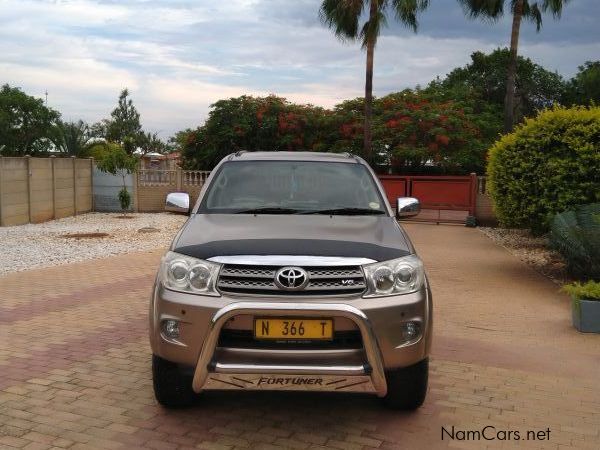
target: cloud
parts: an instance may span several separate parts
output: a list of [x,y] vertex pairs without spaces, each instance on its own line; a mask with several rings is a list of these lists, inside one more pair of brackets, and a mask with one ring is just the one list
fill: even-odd
[[[357,44],[343,44],[319,22],[318,14],[319,0],[231,0],[225,2],[180,0],[0,0],[0,83],[7,82],[41,98],[47,89],[50,105],[61,111],[64,118],[96,121],[109,115],[122,88],[129,87],[145,127],[166,137],[177,130],[201,124],[208,114],[210,104],[219,99],[246,94],[257,95],[278,94],[296,102],[331,106],[345,99],[361,96],[364,88],[364,54]],[[507,46],[510,30],[510,17],[493,24],[467,20],[455,0],[435,1],[421,17],[420,33],[414,34],[391,19],[378,43],[375,59],[375,94],[380,95],[427,82],[469,62],[470,52]],[[530,24],[523,24],[520,52],[549,68],[569,76],[586,60],[598,58],[600,43],[597,21],[600,17],[600,1],[580,0],[568,3],[559,22],[547,17],[542,31],[538,34]]]

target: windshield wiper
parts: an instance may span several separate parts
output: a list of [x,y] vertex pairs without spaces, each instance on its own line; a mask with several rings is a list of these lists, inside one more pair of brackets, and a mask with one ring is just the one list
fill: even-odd
[[261,208],[256,208],[238,211],[234,214],[295,214],[299,212],[297,209],[280,207],[259,207]]
[[386,213],[380,210],[376,210],[367,208],[345,207],[343,208],[338,208],[328,209],[309,211],[302,212],[301,214],[312,214],[335,215],[382,215]]

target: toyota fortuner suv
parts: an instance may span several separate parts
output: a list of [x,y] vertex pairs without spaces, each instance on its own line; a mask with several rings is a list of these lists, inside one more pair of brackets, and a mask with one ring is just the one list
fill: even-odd
[[[417,214],[420,208],[417,199],[399,198],[395,214],[375,174],[363,160],[353,155],[304,152],[241,152],[225,157],[212,172],[188,218],[160,263],[150,306],[150,338],[153,355],[153,383],[157,401],[166,406],[188,405],[199,392],[211,390],[285,390],[371,393],[383,398],[389,406],[404,409],[418,408],[426,396],[432,325],[432,298],[423,265],[397,218]],[[175,192],[167,197],[167,210],[189,210],[189,196]]]

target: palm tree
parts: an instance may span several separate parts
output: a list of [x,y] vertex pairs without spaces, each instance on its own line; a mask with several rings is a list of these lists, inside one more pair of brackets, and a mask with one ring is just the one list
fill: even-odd
[[[416,32],[418,24],[416,15],[427,8],[430,0],[323,0],[319,13],[322,22],[332,29],[337,37],[343,40],[354,41],[359,40],[362,44],[362,48],[366,50],[366,69],[364,115],[364,151],[366,159],[372,162],[371,128],[374,51],[381,28],[387,24],[386,11],[392,10],[397,20]],[[360,27],[360,22],[364,11],[368,8],[369,13],[368,18]]]
[[[507,69],[507,77],[504,110],[504,128],[506,133],[512,131],[514,125],[515,89],[518,49],[521,21],[525,19],[535,23],[537,32],[541,30],[542,22],[542,12],[549,12],[556,18],[560,18],[563,6],[570,0],[542,0],[538,1],[522,0],[510,0],[510,7],[513,17],[511,34],[510,53],[509,63]],[[473,18],[481,18],[495,21],[504,15],[505,0],[458,0],[467,15]]]
[[158,137],[158,133],[154,133],[141,131],[138,137],[138,143],[139,147],[144,155],[151,152],[164,153],[166,150],[166,144]]
[[90,132],[89,126],[84,122],[80,120],[77,122],[65,122],[59,121],[56,127],[53,138],[52,140],[58,151],[71,156],[82,157],[88,149],[93,139]]

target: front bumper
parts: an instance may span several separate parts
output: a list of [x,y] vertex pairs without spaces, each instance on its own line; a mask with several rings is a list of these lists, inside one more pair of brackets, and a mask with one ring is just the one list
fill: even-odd
[[[426,283],[421,291],[412,294],[368,299],[348,297],[323,299],[274,297],[260,299],[237,296],[207,297],[171,291],[157,284],[154,289],[150,314],[150,337],[153,353],[165,359],[193,369],[193,391],[235,389],[260,390],[293,390],[366,392],[385,396],[387,389],[385,378],[385,371],[415,364],[428,356],[431,344],[432,315],[431,296]],[[223,348],[218,346],[219,336],[225,324],[236,317],[253,315],[285,317],[333,317],[352,322],[361,333],[363,346],[362,350],[275,350]],[[161,331],[161,322],[168,319],[180,321],[180,338],[168,339]],[[401,332],[401,324],[408,321],[419,322],[421,332],[419,337],[408,342]]]

